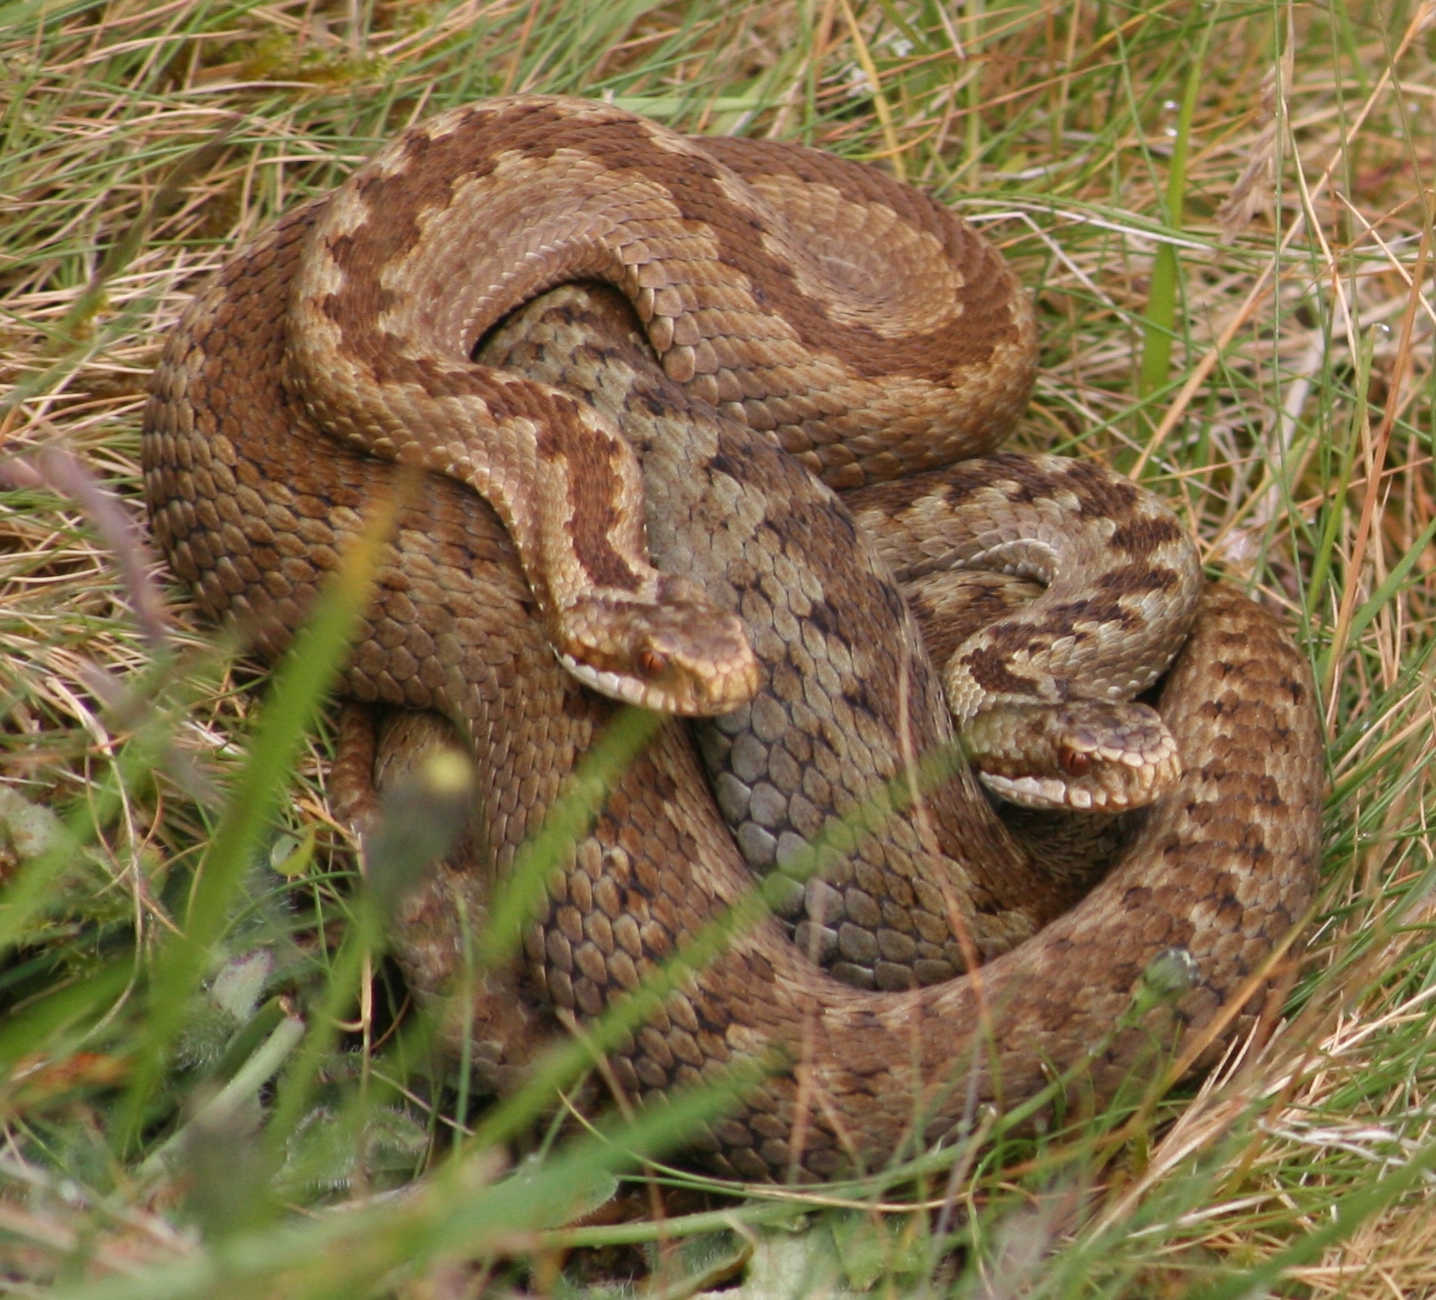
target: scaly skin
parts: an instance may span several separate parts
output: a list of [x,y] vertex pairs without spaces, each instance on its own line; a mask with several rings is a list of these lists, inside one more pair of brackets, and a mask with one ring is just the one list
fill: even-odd
[[[1319,840],[1321,748],[1309,674],[1286,633],[1254,603],[1220,585],[1206,591],[1193,634],[1168,677],[1159,705],[1187,764],[1178,790],[1151,810],[1104,880],[1075,907],[981,969],[981,988],[967,975],[909,993],[868,992],[840,984],[813,967],[773,922],[753,927],[667,1001],[664,1012],[613,1055],[615,1076],[644,1099],[737,1061],[803,1060],[807,1091],[790,1070],[774,1074],[700,1140],[717,1167],[745,1177],[826,1176],[851,1163],[879,1164],[913,1136],[934,1140],[958,1123],[969,1098],[1013,1100],[1043,1086],[1046,1067],[1072,1065],[1113,1026],[1150,961],[1168,947],[1183,947],[1195,964],[1195,987],[1117,1038],[1091,1063],[1090,1086],[1109,1094],[1152,1034],[1202,1027],[1261,964],[1311,898]],[[258,242],[197,300],[164,353],[145,424],[146,487],[156,532],[174,568],[209,614],[247,623],[265,655],[279,654],[370,507],[394,485],[394,467],[356,454],[324,435],[282,385],[286,288],[307,216],[299,213]],[[501,871],[612,711],[560,669],[542,633],[511,542],[486,504],[453,482],[432,476],[403,515],[343,684],[352,697],[445,713],[468,737],[476,762],[491,863]],[[593,1016],[748,889],[752,878],[709,792],[684,725],[670,721],[610,795],[594,827],[555,876],[546,917],[530,936],[528,978],[556,1008]],[[405,942],[420,989],[439,987],[461,957],[462,939],[446,884],[473,890],[481,912],[483,881],[443,872],[412,906]],[[522,1063],[535,1019],[513,1015],[490,1024],[490,1059]],[[998,1033],[984,1041],[983,1002]]]

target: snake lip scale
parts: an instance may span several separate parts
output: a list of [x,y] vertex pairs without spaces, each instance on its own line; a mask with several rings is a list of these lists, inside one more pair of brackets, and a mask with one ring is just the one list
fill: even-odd
[[[929,795],[929,828],[911,808],[853,836],[823,880],[794,884],[792,909],[740,935],[612,1053],[615,1085],[645,1101],[742,1063],[788,1060],[696,1139],[718,1169],[742,1178],[821,1178],[953,1133],[972,1101],[1011,1102],[1079,1063],[1096,1098],[1109,1096],[1150,1048],[1226,1019],[1222,1039],[1251,1024],[1263,991],[1252,982],[1312,897],[1319,841],[1323,751],[1307,665],[1278,621],[1228,585],[1197,583],[1166,517],[1121,480],[1085,463],[991,454],[1031,389],[1034,324],[1025,296],[992,248],[929,199],[861,166],[776,142],[688,139],[607,105],[524,96],[455,110],[407,132],[330,198],[292,212],[237,255],[187,309],[155,372],[143,433],[146,494],[157,539],[206,614],[256,627],[259,652],[277,656],[404,462],[426,468],[420,500],[403,508],[342,682],[345,695],[402,710],[383,725],[377,769],[361,743],[340,758],[368,779],[416,759],[430,709],[458,728],[476,761],[478,834],[404,905],[397,941],[415,989],[438,998],[463,964],[462,916],[483,917],[490,883],[541,821],[613,709],[560,665],[574,610],[597,609],[600,635],[577,629],[586,656],[618,611],[696,609],[681,649],[734,665],[742,704],[701,727],[671,720],[615,786],[591,828],[555,868],[521,968],[489,972],[464,1025],[479,1074],[510,1087],[560,1015],[596,1016],[750,889],[754,870],[783,870],[786,845],[903,768],[904,727],[926,752],[951,729],[952,667],[1019,706],[1053,702],[1037,649],[1112,655],[1112,629],[1144,621],[1148,601],[1180,588],[1196,600],[1159,639],[1170,661],[1155,707],[1182,760],[1182,772],[1119,843],[1102,878],[1066,911],[1021,899],[1044,875],[964,770]],[[972,546],[1011,572],[963,577],[972,589],[1038,572],[1059,543],[1009,536],[1011,502],[1084,522],[1108,566],[1084,604],[1048,592],[969,639],[949,631],[954,544],[930,542],[934,511],[960,505],[981,517]],[[1144,971],[1171,949],[1183,955],[1185,991],[1113,1033]],[[483,345],[518,368],[487,371],[469,355],[501,315],[572,279],[609,281],[631,305],[577,287],[548,293]],[[943,889],[961,884],[952,905],[988,933],[980,978],[959,972]],[[664,678],[676,654],[641,638],[623,651],[641,679]],[[475,401],[515,436],[492,454],[475,434]],[[1146,691],[1162,668],[1124,665],[1116,676]],[[1071,775],[1091,761],[1069,745],[1054,760]]]

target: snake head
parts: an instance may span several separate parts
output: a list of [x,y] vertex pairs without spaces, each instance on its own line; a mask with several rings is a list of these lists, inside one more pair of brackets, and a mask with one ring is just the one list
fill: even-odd
[[560,634],[552,639],[560,662],[579,681],[606,696],[649,709],[684,716],[715,716],[731,712],[749,701],[759,686],[759,668],[740,618],[717,608],[691,580],[664,576],[651,603],[624,595],[585,595],[558,612]]
[[1003,703],[974,716],[962,728],[963,743],[981,781],[993,794],[1021,806],[1039,809],[1114,813],[1147,806],[1173,789],[1183,770],[1174,738],[1156,711],[1145,704],[1074,700],[1059,705]]

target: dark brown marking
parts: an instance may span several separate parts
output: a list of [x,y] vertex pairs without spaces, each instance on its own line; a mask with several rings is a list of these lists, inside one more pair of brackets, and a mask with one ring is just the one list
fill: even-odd
[[410,165],[393,174],[361,176],[354,182],[357,193],[372,216],[349,232],[329,239],[328,252],[344,277],[340,288],[326,297],[320,307],[340,330],[339,350],[369,368],[380,383],[412,383],[428,389],[432,377],[373,325],[379,313],[392,302],[392,295],[379,283],[382,269],[404,256],[420,242],[423,234],[419,219],[427,211],[448,207],[457,182],[491,173],[501,147],[489,131],[457,131],[437,141],[421,130],[404,137],[401,148]]
[[1176,590],[1181,586],[1181,576],[1173,570],[1164,566],[1149,566],[1141,564],[1133,564],[1110,570],[1099,577],[1094,584],[1114,599],[1146,592],[1168,592]]
[[[879,377],[885,369],[867,369],[867,350],[883,355],[886,371],[944,382],[960,367],[983,363],[996,347],[1016,339],[1006,293],[996,290],[1009,276],[996,253],[953,214],[926,195],[870,167],[820,152],[771,142],[724,138],[703,138],[703,148],[740,176],[750,180],[763,176],[793,178],[805,184],[821,184],[835,189],[848,203],[886,206],[909,226],[935,236],[948,258],[960,269],[966,287],[961,319],[931,333],[913,336],[898,346],[865,330],[821,325],[825,332],[814,338],[802,332],[807,320],[790,317],[809,347],[833,352],[860,373]],[[789,316],[788,303],[779,295],[771,295],[783,315]],[[830,333],[835,327],[848,337],[834,339]],[[889,359],[896,346],[901,351]]]
[[1081,516],[1091,518],[1123,518],[1131,513],[1139,500],[1139,491],[1135,485],[1110,473],[1093,462],[1075,460],[1064,464],[1062,472],[1053,478],[1063,490],[1069,491],[1078,499]]
[[1008,656],[1004,650],[988,646],[976,648],[962,656],[961,662],[977,685],[994,694],[1031,694],[1033,682],[1011,672],[1008,666]]
[[616,464],[624,449],[586,428],[579,414],[579,405],[570,398],[553,394],[551,413],[535,417],[539,423],[538,454],[545,458],[562,457],[568,468],[570,517],[565,526],[573,540],[575,553],[595,585],[636,592],[642,584],[642,579],[612,545],[611,534],[619,525],[620,476]]
[[[1095,625],[1114,625],[1125,628],[1134,628],[1140,624],[1140,617],[1113,599],[1092,596],[1052,606],[1039,626],[1054,638],[1068,635],[1081,636],[1074,631],[1074,625],[1079,621]],[[1122,588],[1119,594],[1128,594],[1128,589]]]
[[1160,548],[1181,540],[1185,534],[1176,521],[1164,516],[1150,516],[1140,515],[1117,527],[1111,536],[1110,545],[1123,550],[1136,559],[1145,558]]
[[995,251],[938,204],[854,163],[823,168],[822,180],[846,191],[855,201],[884,203],[910,222],[938,238],[970,287],[963,311],[937,330],[892,340],[864,327],[840,325],[829,317],[823,304],[800,290],[791,267],[754,241],[750,214],[733,204],[721,188],[722,164],[710,155],[673,153],[655,146],[644,123],[625,117],[576,122],[562,106],[540,103],[519,106],[500,113],[476,112],[463,127],[437,140],[416,132],[401,146],[408,165],[394,175],[364,177],[357,190],[369,209],[386,213],[383,222],[366,222],[330,250],[346,275],[346,286],[325,307],[336,320],[346,320],[382,301],[377,271],[411,249],[422,234],[416,218],[424,211],[448,205],[457,182],[491,174],[500,153],[513,151],[539,161],[566,147],[579,151],[610,168],[616,181],[635,175],[665,191],[683,217],[707,225],[718,242],[719,259],[765,290],[765,302],[789,321],[804,343],[816,352],[831,354],[864,377],[906,375],[945,384],[963,369],[984,364],[998,346],[1016,341],[1009,272]]

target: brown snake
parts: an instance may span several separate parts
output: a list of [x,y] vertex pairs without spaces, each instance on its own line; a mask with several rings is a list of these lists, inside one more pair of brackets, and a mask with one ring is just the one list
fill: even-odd
[[[877,174],[804,151],[737,141],[688,141],[613,109],[533,98],[460,111],[404,136],[329,203],[295,212],[233,261],[187,313],[156,372],[144,443],[147,492],[158,538],[208,614],[239,616],[267,655],[282,650],[322,578],[396,476],[392,463],[335,441],[312,411],[367,448],[435,471],[401,524],[344,681],[355,698],[443,712],[465,732],[478,763],[484,868],[502,870],[613,708],[579,687],[553,656],[592,587],[548,583],[532,557],[561,554],[563,535],[588,538],[574,555],[605,554],[601,600],[678,608],[676,634],[637,646],[639,677],[682,678],[694,626],[716,627],[732,663],[732,613],[743,614],[766,690],[739,727],[711,723],[704,744],[737,836],[721,818],[682,722],[667,723],[553,881],[546,915],[530,934],[528,978],[558,1009],[592,1015],[751,886],[750,866],[784,865],[775,817],[793,827],[811,804],[826,828],[883,778],[904,775],[903,739],[924,756],[951,734],[936,676],[884,565],[829,493],[784,486],[787,461],[734,422],[762,430],[844,488],[990,448],[1026,399],[1030,319],[997,255],[934,205]],[[742,934],[612,1058],[616,1080],[637,1095],[653,1095],[720,1065],[785,1053],[802,1066],[771,1077],[703,1142],[721,1168],[750,1177],[884,1161],[907,1140],[941,1137],[975,1099],[1022,1097],[1109,1031],[1153,956],[1179,946],[1193,959],[1196,986],[1143,1027],[1205,1025],[1262,962],[1311,897],[1319,832],[1320,743],[1307,669],[1283,632],[1245,597],[1213,586],[1160,698],[1186,772],[1127,838],[1106,877],[1078,904],[1040,871],[964,770],[845,846],[791,913],[811,951],[856,985],[940,981],[908,993],[847,987],[817,970],[774,922]],[[565,470],[548,487],[548,522],[525,523],[464,430],[414,440],[381,411],[355,417],[288,369],[313,342],[295,343],[294,282],[336,340],[394,392],[408,384],[451,406],[478,400],[539,432],[519,455]],[[620,309],[583,291],[560,291],[487,346],[549,384],[576,424],[547,441],[529,390],[466,361],[491,320],[557,281],[606,277],[628,292],[678,391],[653,369]],[[439,989],[462,952],[456,896],[483,913],[485,874],[448,864],[410,905],[404,942],[417,987]],[[596,190],[634,222],[626,261],[600,238],[554,269],[538,218]],[[529,1052],[540,1018],[530,1001],[509,996],[523,978],[499,971],[473,1033],[497,1078]],[[875,290],[825,298],[818,271],[845,267],[849,290],[875,282],[877,253],[847,243],[858,216],[874,220],[889,255],[922,254],[921,288],[891,291],[884,323]],[[669,586],[641,554],[642,526],[596,515],[570,487],[598,484],[612,501],[632,472],[615,425],[641,450],[654,559],[678,570]],[[1136,509],[1117,481],[1014,459],[985,464],[1037,499],[1036,476],[1066,478],[1076,514]],[[1119,562],[1107,590],[1112,618],[1130,620],[1136,558],[1150,558],[1158,538],[1115,518],[1106,531]],[[508,223],[525,238],[496,290],[447,291],[489,248],[474,244],[473,221],[487,233]],[[997,658],[989,640],[969,659],[995,680],[1035,641],[1092,641],[1071,601],[1066,637],[1055,636],[1051,603]],[[1092,1086],[1110,1093],[1146,1038],[1135,1028],[1118,1035],[1092,1062]],[[905,480],[848,500],[858,517],[922,512]],[[444,349],[436,362],[385,316],[406,292]],[[975,985],[951,936],[954,905],[989,960]],[[643,261],[664,239],[678,240],[683,277]],[[849,388],[888,415],[870,431],[841,400]],[[956,465],[939,492],[979,497],[986,489]],[[454,478],[479,484],[515,530],[521,553],[489,507]],[[450,252],[422,269],[407,258],[433,237]],[[684,446],[665,439],[676,412],[700,431]],[[507,197],[515,178],[536,179],[545,201]],[[717,556],[717,579],[691,577],[697,549]],[[610,425],[583,413],[562,386],[587,392]],[[910,586],[925,622],[942,595]],[[472,201],[465,245],[446,221]],[[325,254],[300,273],[306,239]],[[784,218],[801,220],[802,239],[781,236]],[[845,543],[808,541],[819,524]],[[981,1034],[984,1002],[997,1035]]]

